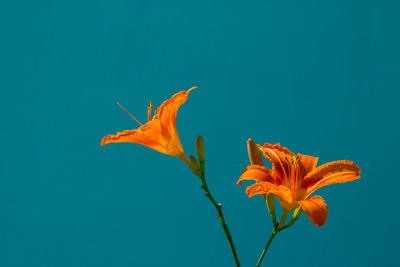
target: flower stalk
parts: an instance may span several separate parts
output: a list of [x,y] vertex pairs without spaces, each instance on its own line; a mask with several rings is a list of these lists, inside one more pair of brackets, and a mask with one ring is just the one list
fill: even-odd
[[275,236],[278,232],[274,230],[273,230],[271,235],[263,251],[262,252],[262,253],[257,263],[256,267],[259,267],[261,264],[266,253],[266,252],[268,249],[271,243]]
[[294,224],[298,219],[301,216],[303,209],[300,207],[295,210],[295,211],[292,218],[286,226],[285,222],[289,213],[285,211],[283,213],[281,219],[279,223],[275,223],[271,234],[268,240],[266,245],[261,254],[257,263],[256,267],[260,266],[267,251],[274,238],[277,234],[283,230],[288,228]]
[[[202,183],[201,188],[205,191],[205,195],[211,202],[217,211],[217,215],[225,234],[229,244],[236,266],[240,267],[240,263],[237,254],[236,250],[229,228],[225,220],[222,210],[222,204],[216,202],[209,189],[207,183],[205,175],[205,162],[204,145],[203,138],[199,135],[196,141],[196,147],[199,161],[199,165],[197,169],[198,175],[194,172],[200,179]],[[194,156],[189,157],[193,160]]]

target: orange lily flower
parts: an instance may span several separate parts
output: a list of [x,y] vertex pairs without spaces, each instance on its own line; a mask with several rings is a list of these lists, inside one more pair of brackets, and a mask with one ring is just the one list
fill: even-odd
[[185,154],[176,129],[176,117],[179,107],[186,102],[188,95],[191,90],[196,89],[196,86],[186,91],[181,91],[172,96],[172,98],[163,102],[161,106],[157,108],[154,107],[154,115],[151,119],[152,111],[152,102],[148,106],[148,122],[144,125],[135,118],[125,109],[120,105],[127,113],[141,125],[138,129],[130,130],[126,130],[122,132],[119,132],[115,135],[108,135],[101,140],[101,145],[124,142],[135,143],[143,145],[165,154],[177,157],[183,160],[191,167],[192,167],[189,160]]
[[252,165],[247,167],[242,173],[237,183],[241,185],[243,180],[254,180],[258,182],[246,188],[246,192],[249,197],[259,194],[263,194],[270,193],[275,195],[279,201],[286,215],[300,206],[314,225],[319,226],[325,225],[328,215],[328,211],[326,203],[321,196],[309,196],[318,189],[329,184],[348,182],[360,178],[360,168],[354,163],[347,160],[343,160],[331,162],[316,167],[319,158],[300,154],[295,155],[286,148],[278,144],[272,145],[265,142],[264,146],[257,145],[259,149],[263,154],[272,164],[272,170],[264,166],[258,165]]

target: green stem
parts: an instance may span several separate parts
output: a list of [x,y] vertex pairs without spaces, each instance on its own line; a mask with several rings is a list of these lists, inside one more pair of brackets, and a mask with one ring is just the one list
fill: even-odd
[[[199,153],[199,147],[201,148],[202,145],[197,145],[199,138],[197,139],[196,144],[198,152],[198,156],[200,160],[200,166],[197,168],[194,167],[187,156],[184,154],[180,157],[190,168],[195,175],[199,177],[202,182],[202,187],[205,192],[205,194],[212,203],[217,211],[217,215],[219,219],[225,234],[228,240],[233,257],[237,267],[240,267],[240,263],[238,258],[232,237],[230,232],[228,226],[225,221],[222,210],[222,205],[217,203],[214,199],[207,185],[204,170],[204,151],[201,153]],[[202,143],[202,139],[201,141],[200,143]]]
[[204,172],[200,173],[200,178],[203,184],[202,187],[205,192],[205,194],[212,203],[215,208],[217,211],[217,215],[223,228],[225,234],[228,240],[233,257],[237,267],[240,267],[240,263],[238,258],[233,240],[227,224],[226,224],[223,213],[222,212],[222,206],[221,204],[217,204],[212,195],[207,185],[205,178]]
[[274,227],[271,235],[257,263],[256,267],[258,267],[260,266],[267,251],[272,241],[277,233],[286,228],[288,227],[286,225],[286,227],[284,226],[289,212],[285,211],[284,211],[282,215],[281,219],[279,222],[279,224],[274,224]]
[[263,251],[262,252],[262,253],[257,263],[256,267],[259,267],[260,266],[263,259],[271,243],[275,236],[278,232],[278,231],[273,230],[273,231]]

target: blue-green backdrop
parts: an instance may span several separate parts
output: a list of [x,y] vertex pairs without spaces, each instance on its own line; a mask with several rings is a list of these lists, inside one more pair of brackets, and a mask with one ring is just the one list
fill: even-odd
[[198,133],[205,137],[208,181],[217,201],[221,201],[243,266],[254,266],[271,230],[271,224],[261,197],[247,198],[243,188],[234,184],[247,163],[246,141],[250,136],[258,143],[279,142],[293,151],[320,157],[320,163],[344,159],[354,160],[362,168],[362,178],[355,182],[323,188],[318,193],[324,197],[329,207],[329,217],[325,227],[317,228],[303,215],[294,227],[278,235],[265,259],[265,266],[398,266],[399,214],[398,204],[399,118],[400,62],[399,1],[368,0],[358,1],[282,1],[268,0],[246,1],[70,1],[16,1],[2,1],[0,8],[1,167],[0,172],[0,266],[10,267],[133,266],[233,266],[230,251],[213,209],[200,188],[200,183],[181,161],[136,144],[116,144],[100,147],[101,137],[126,129],[135,129],[138,125],[115,104],[119,101],[140,120],[146,120],[146,106],[150,99],[157,105],[178,91],[198,86],[178,112],[178,130],[186,152],[195,153],[194,142]]

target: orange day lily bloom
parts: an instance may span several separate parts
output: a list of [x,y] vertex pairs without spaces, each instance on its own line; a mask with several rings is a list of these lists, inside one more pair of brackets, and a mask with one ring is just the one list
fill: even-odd
[[[259,194],[266,194],[270,193],[276,196],[286,214],[301,206],[304,211],[313,224],[320,226],[324,225],[328,216],[328,211],[327,206],[323,198],[317,195],[310,197],[317,189],[330,184],[348,182],[360,178],[360,168],[354,163],[347,160],[343,160],[331,162],[316,167],[319,158],[300,154],[295,155],[286,148],[278,144],[273,145],[266,143],[263,146],[257,145],[259,149],[263,154],[272,164],[272,170],[264,166],[258,165],[252,165],[247,167],[242,173],[237,183],[241,185],[243,180],[254,180],[258,182],[246,188],[246,192],[249,197]],[[248,142],[253,142],[250,138]]]
[[101,141],[101,145],[112,143],[119,143],[124,142],[135,143],[143,145],[165,154],[177,157],[183,160],[192,168],[189,160],[185,154],[176,129],[176,117],[179,107],[187,100],[189,92],[197,87],[193,87],[187,91],[181,91],[172,96],[172,98],[163,102],[161,106],[157,108],[154,107],[154,115],[151,119],[152,109],[152,102],[148,106],[148,122],[143,125],[126,110],[121,106],[127,113],[141,125],[138,129],[130,130],[126,130],[122,132],[119,132],[115,135],[109,135],[104,137]]

